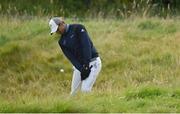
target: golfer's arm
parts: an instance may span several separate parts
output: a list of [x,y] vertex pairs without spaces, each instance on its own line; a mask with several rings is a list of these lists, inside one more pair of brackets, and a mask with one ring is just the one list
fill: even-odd
[[61,47],[61,48],[63,52],[65,55],[76,68],[80,71],[81,71],[82,67],[82,66],[77,60],[73,54],[69,51],[68,50],[68,49],[62,46]]
[[80,27],[79,34],[79,35],[81,43],[83,50],[83,61],[85,64],[90,62],[91,56],[92,56],[91,51],[91,45],[89,36],[85,28],[83,26],[81,29]]

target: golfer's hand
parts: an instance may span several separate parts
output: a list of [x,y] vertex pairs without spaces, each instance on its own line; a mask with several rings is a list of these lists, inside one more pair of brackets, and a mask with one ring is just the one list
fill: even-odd
[[91,71],[92,66],[89,67],[89,65],[83,65],[83,67],[81,73],[81,80],[85,80],[89,75]]

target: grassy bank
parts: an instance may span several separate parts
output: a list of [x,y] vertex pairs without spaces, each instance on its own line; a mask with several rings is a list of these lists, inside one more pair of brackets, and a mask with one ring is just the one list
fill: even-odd
[[[57,42],[59,38],[57,35],[53,36],[49,36],[48,19],[46,18],[30,18],[22,19],[2,17],[0,24],[0,93],[0,112],[180,112],[180,88],[180,44],[180,23],[178,19],[165,19],[167,20],[156,18],[145,19],[139,18],[131,18],[124,20],[113,20],[109,19],[105,20],[101,19],[91,19],[82,21],[67,19],[67,23],[81,23],[85,25],[88,30],[91,37],[101,56],[103,65],[102,71],[95,85],[91,94],[83,94],[79,93],[77,96],[69,97],[72,71],[72,67],[60,50]],[[59,72],[62,67],[66,71],[63,73]]]

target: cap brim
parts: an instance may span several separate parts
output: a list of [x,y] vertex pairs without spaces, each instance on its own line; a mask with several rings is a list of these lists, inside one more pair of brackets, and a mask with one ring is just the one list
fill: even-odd
[[51,32],[50,33],[51,35],[57,31],[58,27],[58,25],[52,20],[50,20],[49,24]]
[[50,33],[52,34],[56,32],[58,28],[57,24],[55,27],[54,25],[51,29],[51,32]]

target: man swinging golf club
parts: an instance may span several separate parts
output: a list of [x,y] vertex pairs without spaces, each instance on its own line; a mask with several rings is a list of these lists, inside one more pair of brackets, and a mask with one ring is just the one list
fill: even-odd
[[58,42],[64,54],[72,64],[74,69],[71,87],[71,95],[74,95],[77,91],[80,86],[81,86],[81,91],[84,92],[90,92],[92,88],[101,69],[101,60],[90,38],[86,29],[83,25],[79,24],[66,24],[61,17],[54,17],[50,19],[49,24],[51,31],[51,36],[54,32],[55,33],[61,34],[61,37]]

